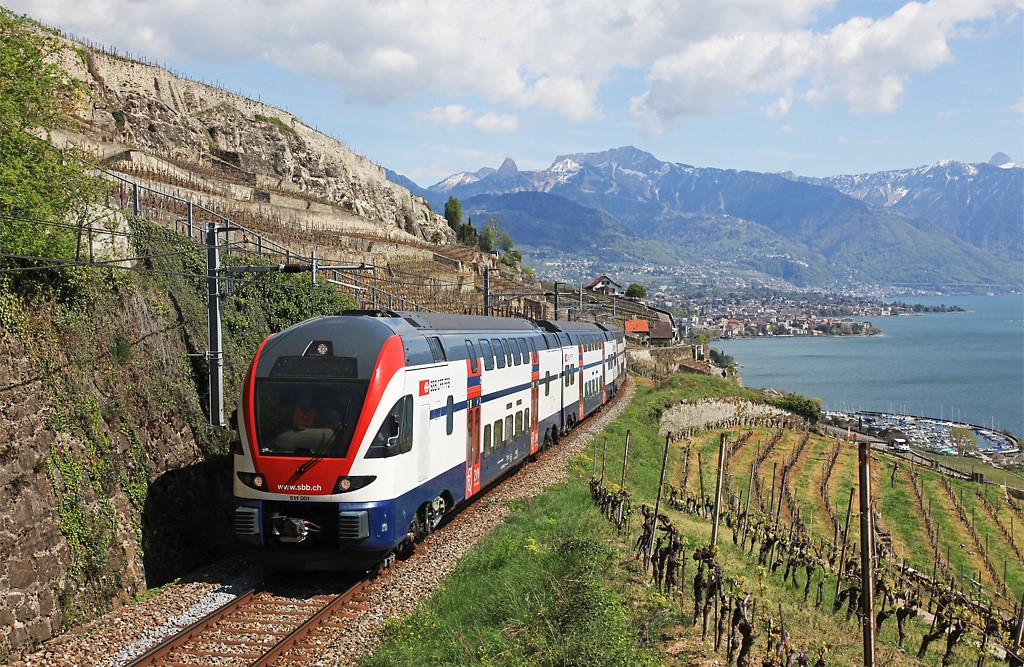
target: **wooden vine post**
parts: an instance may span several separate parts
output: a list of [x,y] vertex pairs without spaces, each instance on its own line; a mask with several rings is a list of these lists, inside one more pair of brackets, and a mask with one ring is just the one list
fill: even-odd
[[874,564],[873,560],[874,546],[870,467],[870,442],[861,440],[858,444],[859,464],[860,513],[861,590],[863,641],[863,664],[867,667],[875,667],[875,636],[874,593]]

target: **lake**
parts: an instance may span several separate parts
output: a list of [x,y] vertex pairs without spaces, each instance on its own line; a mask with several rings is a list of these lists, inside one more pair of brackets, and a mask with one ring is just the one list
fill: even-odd
[[784,337],[713,341],[712,346],[734,357],[745,385],[754,388],[776,388],[822,399],[825,410],[872,410],[958,420],[1012,431],[1017,436],[1024,435],[1024,295],[998,295],[984,296],[905,297],[897,300],[909,303],[958,306],[971,312],[876,318],[870,321],[884,332],[878,337]]

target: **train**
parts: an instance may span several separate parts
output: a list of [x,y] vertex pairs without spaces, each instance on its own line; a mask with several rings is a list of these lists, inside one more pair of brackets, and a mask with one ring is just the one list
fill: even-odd
[[239,435],[233,456],[234,534],[256,561],[276,568],[306,570],[366,570],[410,555],[418,542],[437,528],[459,507],[516,470],[614,397],[625,378],[625,342],[622,329],[606,324],[388,310],[359,310],[307,320],[266,338],[257,350],[244,380],[236,418]]

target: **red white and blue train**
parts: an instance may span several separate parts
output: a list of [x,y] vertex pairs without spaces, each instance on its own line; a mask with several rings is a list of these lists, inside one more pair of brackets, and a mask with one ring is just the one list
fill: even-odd
[[406,555],[456,507],[512,471],[612,398],[625,378],[625,346],[622,329],[601,324],[394,311],[348,311],[344,315],[314,318],[267,338],[258,349],[244,383],[238,417],[240,445],[234,456],[235,534],[260,560],[278,567],[301,569],[364,569],[393,557]]

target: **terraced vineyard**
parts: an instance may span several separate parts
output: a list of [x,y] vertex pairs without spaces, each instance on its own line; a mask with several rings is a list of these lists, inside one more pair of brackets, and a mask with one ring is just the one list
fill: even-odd
[[[875,450],[872,469],[877,546],[881,555],[887,553],[895,562],[929,574],[933,572],[976,594],[1001,601],[1007,608],[1019,603],[1024,586],[1024,521],[1003,487],[947,477]],[[746,441],[729,459],[729,483],[722,496],[736,503],[746,495],[756,451],[764,456],[756,471],[751,505],[767,513],[778,511],[782,526],[803,525],[813,541],[824,550],[831,550],[836,533],[842,531],[857,475],[857,445],[810,433],[801,448],[804,434],[787,430],[780,436],[765,427],[727,430],[730,440]],[[713,493],[720,429],[696,437],[691,444],[702,463],[706,494]],[[685,493],[700,496],[700,484],[692,472]],[[829,465],[830,452],[835,454],[834,464]],[[852,510],[856,521],[857,499]],[[850,532],[855,546],[856,530]],[[769,448],[774,435],[778,442]],[[681,468],[675,478],[682,480]]]

